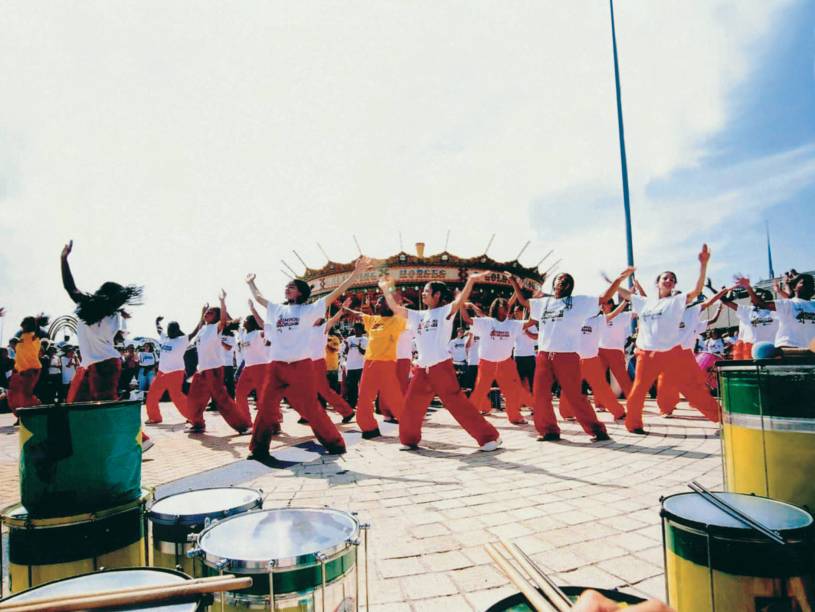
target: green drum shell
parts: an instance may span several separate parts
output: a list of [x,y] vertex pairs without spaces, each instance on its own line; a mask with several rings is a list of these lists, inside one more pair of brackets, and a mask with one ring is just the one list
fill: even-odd
[[[560,586],[561,589],[574,603],[584,591],[590,589],[597,591],[604,596],[617,603],[634,604],[646,601],[642,598],[617,591],[591,587],[575,586]],[[530,612],[534,610],[522,593],[517,593],[494,604],[488,608],[486,612]]]
[[20,427],[20,483],[22,503],[33,517],[49,517],[79,514],[128,503],[139,498],[141,489],[141,401],[112,401],[38,406],[19,409]]
[[767,496],[815,511],[815,430],[815,363],[779,360],[759,360],[755,361],[738,361],[719,366],[725,488],[729,491]]

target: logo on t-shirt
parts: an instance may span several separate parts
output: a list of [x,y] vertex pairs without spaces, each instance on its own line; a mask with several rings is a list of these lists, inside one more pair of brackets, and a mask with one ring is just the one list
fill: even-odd
[[593,328],[591,325],[585,324],[581,327],[581,333],[585,335],[588,334],[592,334],[593,332]]
[[298,327],[300,322],[300,317],[282,317],[282,316],[277,319],[276,323],[276,327],[278,332],[283,332],[282,328],[291,328]]
[[173,346],[168,344],[164,344],[166,345],[161,345],[160,348],[162,352],[170,352],[173,350]]
[[794,310],[799,311],[795,316],[795,320],[801,324],[815,324],[815,312],[809,312],[802,310],[800,310],[798,306],[793,305]]
[[494,329],[490,333],[490,337],[494,339],[499,339],[503,340],[505,339],[509,339],[511,335],[509,331]]
[[438,319],[429,319],[431,320],[424,321],[420,323],[417,329],[417,333],[421,333],[428,332],[437,328],[439,324]]
[[642,320],[655,320],[661,318],[664,314],[668,307],[666,304],[657,304],[653,310],[645,310],[640,313],[639,316]]

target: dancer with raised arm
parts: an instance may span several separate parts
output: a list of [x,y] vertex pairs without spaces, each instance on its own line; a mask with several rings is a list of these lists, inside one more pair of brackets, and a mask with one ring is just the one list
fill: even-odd
[[149,390],[146,402],[148,419],[145,424],[160,424],[163,419],[158,405],[165,392],[169,392],[171,400],[181,414],[186,418],[188,414],[187,397],[183,392],[183,384],[186,377],[186,368],[184,360],[184,356],[190,344],[191,339],[194,338],[204,323],[204,317],[207,310],[202,310],[201,316],[193,331],[189,334],[185,334],[177,321],[172,321],[168,324],[166,334],[161,324],[163,317],[158,317],[155,322],[160,341],[161,352],[158,367],[158,372]]
[[47,332],[42,328],[48,324],[48,317],[42,314],[38,315],[25,317],[21,322],[20,329],[15,336],[18,340],[16,348],[13,371],[9,382],[7,398],[9,407],[16,416],[16,408],[39,405],[42,401],[33,393],[41,375],[42,365],[40,360],[41,340],[48,337]]
[[596,442],[610,439],[604,425],[598,419],[587,398],[582,393],[582,377],[580,365],[579,345],[581,330],[587,318],[597,313],[601,305],[611,297],[625,278],[633,274],[634,268],[627,268],[599,298],[594,296],[573,295],[574,279],[570,274],[560,273],[553,280],[553,296],[527,299],[514,277],[509,279],[519,303],[530,310],[530,318],[536,320],[539,328],[538,349],[533,395],[535,403],[534,420],[541,441],[560,441],[560,431],[553,408],[552,387],[556,380],[561,388],[561,402],[566,404],[583,429]]
[[124,306],[140,304],[143,288],[133,285],[124,286],[114,282],[105,282],[93,293],[85,293],[77,288],[68,261],[74,242],[70,240],[61,253],[61,269],[63,285],[71,300],[76,304],[77,334],[82,366],[77,370],[70,387],[66,401],[70,403],[83,401],[118,400],[117,388],[122,366],[121,356],[114,344],[114,338],[122,327],[122,318],[130,318]]
[[[722,298],[721,304],[734,311],[739,322],[738,339],[733,349],[732,358],[738,360],[747,360],[752,359],[752,345],[762,342],[774,343],[778,328],[778,320],[775,312],[752,304],[736,304],[731,300]],[[761,297],[764,302],[769,302],[773,300],[772,294],[764,289],[754,290]]]
[[418,363],[413,372],[400,421],[400,440],[405,450],[417,449],[421,440],[423,418],[434,395],[438,395],[457,422],[476,440],[482,451],[495,451],[501,444],[499,433],[481,414],[460,388],[448,349],[448,344],[452,335],[453,319],[468,299],[476,282],[488,276],[489,272],[475,273],[471,272],[463,289],[454,299],[444,282],[428,282],[421,293],[422,302],[428,308],[420,311],[405,308],[396,302],[393,296],[395,290],[392,280],[385,278],[379,282],[388,305],[395,315],[407,319],[409,325],[416,330],[416,345],[418,353]]
[[620,315],[626,306],[626,302],[624,301],[613,311],[605,314],[602,308],[594,315],[586,319],[580,331],[580,339],[578,343],[578,350],[581,360],[581,372],[583,379],[590,385],[596,406],[601,406],[611,414],[616,421],[625,417],[625,410],[618,400],[605,377],[606,369],[599,356],[599,344],[602,334],[608,323]]
[[224,379],[224,351],[221,336],[229,320],[225,302],[226,294],[223,288],[219,295],[219,307],[205,308],[204,321],[196,337],[198,360],[197,372],[193,376],[187,397],[188,419],[191,423],[187,433],[198,434],[205,432],[204,412],[211,398],[225,421],[240,434],[247,432],[253,423],[248,409],[238,407],[228,393]]
[[236,386],[235,395],[236,406],[244,414],[250,414],[248,399],[249,395],[254,391],[256,395],[256,407],[259,408],[261,400],[261,392],[264,384],[269,358],[269,350],[263,329],[264,321],[257,312],[251,299],[249,299],[249,306],[251,313],[244,320],[238,339],[244,365]]
[[309,342],[315,323],[326,315],[327,305],[333,303],[356,279],[359,275],[371,268],[371,259],[361,256],[355,263],[354,271],[332,292],[311,304],[307,303],[311,293],[311,287],[302,279],[295,279],[286,285],[284,294],[285,300],[282,304],[272,303],[261,294],[255,283],[255,274],[247,274],[246,281],[255,300],[267,309],[265,324],[266,335],[271,344],[270,351],[271,360],[267,369],[266,382],[261,393],[263,397],[254,425],[250,448],[252,458],[263,459],[268,456],[272,436],[280,431],[282,416],[280,409],[280,400],[285,395],[294,409],[307,420],[317,438],[331,454],[345,453],[345,443],[340,433],[318,403],[311,357],[309,353]]
[[638,315],[638,331],[636,345],[637,364],[633,386],[627,402],[625,427],[632,433],[644,435],[642,415],[646,394],[662,372],[669,372],[680,392],[711,421],[718,421],[719,408],[716,401],[699,381],[697,364],[688,362],[684,356],[681,344],[680,324],[687,306],[693,303],[701,293],[704,287],[710,252],[705,243],[699,254],[700,270],[695,287],[686,294],[676,293],[677,276],[669,270],[657,276],[655,293],[650,297],[642,297],[620,287],[618,292],[631,302],[633,311]]
[[780,296],[773,302],[767,301],[755,292],[750,284],[749,279],[743,277],[738,279],[738,285],[747,291],[753,305],[760,309],[775,312],[778,320],[778,328],[774,342],[776,347],[799,348],[809,348],[815,336],[815,302],[811,301],[815,291],[815,283],[811,274],[796,274],[787,282],[788,294],[779,287],[775,288]]
[[[342,423],[349,423],[354,418],[354,409],[329,384],[326,354],[328,343],[328,333],[340,320],[344,313],[342,307],[327,320],[323,317],[317,321],[311,330],[309,340],[309,354],[312,364],[315,390],[318,396],[342,416]],[[343,306],[349,306],[353,298],[347,298],[343,304]]]
[[[600,332],[598,356],[602,364],[604,377],[609,370],[627,398],[630,393],[633,382],[630,377],[626,366],[625,351],[626,342],[631,334],[633,315],[629,309],[619,312],[613,317],[607,316],[617,310],[612,299],[600,306],[606,316],[605,325],[601,326]],[[628,301],[624,301],[620,304],[625,305]]]

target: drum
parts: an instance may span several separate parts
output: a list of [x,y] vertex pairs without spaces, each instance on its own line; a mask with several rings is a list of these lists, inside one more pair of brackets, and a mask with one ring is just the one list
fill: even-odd
[[79,514],[120,505],[137,500],[141,490],[141,403],[137,401],[111,401],[37,406],[19,409],[20,427],[20,476],[21,502],[31,516],[39,518]]
[[714,493],[718,497],[769,528],[779,531],[788,543],[782,546],[750,528],[695,493],[681,493],[663,499],[662,512],[666,584],[669,604],[679,612],[709,610],[715,611],[812,610],[815,585],[815,542],[813,538],[813,517],[806,511],[788,504],[765,498],[733,493]]
[[193,548],[188,536],[201,532],[211,521],[218,520],[262,507],[262,492],[254,489],[234,487],[204,489],[171,495],[153,503],[148,513],[148,517],[152,526],[153,556],[152,565],[157,567],[176,568],[196,577],[200,577],[196,568],[201,568],[186,554]]
[[[49,597],[88,595],[95,592],[134,587],[175,585],[191,579],[183,573],[165,569],[134,568],[98,572],[67,578],[36,587],[6,598],[3,602],[24,604],[30,600]],[[204,610],[206,599],[203,595],[198,602],[185,603],[169,605],[155,605],[145,604],[126,608],[131,611],[180,612],[199,612]]]
[[718,386],[718,380],[716,374],[715,363],[723,358],[713,353],[703,352],[698,352],[695,357],[698,364],[704,375],[707,386],[711,389],[716,389]]
[[360,530],[368,531],[353,515],[338,510],[307,508],[281,508],[255,511],[238,515],[213,524],[202,532],[197,539],[198,548],[190,554],[199,558],[206,575],[227,573],[254,577],[254,585],[249,589],[220,595],[225,610],[244,610],[248,609],[307,612],[349,611],[358,609],[359,597],[358,551]]
[[[593,589],[614,602],[625,604],[631,604],[640,603],[646,600],[641,598],[614,590],[601,589],[591,587],[569,586],[560,586],[561,590],[574,602],[586,589]],[[488,608],[486,612],[533,612],[534,608],[529,603],[522,593],[517,593],[494,604]]]
[[3,510],[2,519],[9,531],[9,590],[14,593],[55,580],[81,575],[103,568],[119,568],[145,565],[147,560],[145,506],[150,494],[144,491],[142,497],[133,502],[98,512],[55,518],[38,519],[31,517],[23,506],[17,505]]
[[722,421],[722,439],[725,489],[732,492],[749,493],[770,497],[815,511],[815,377],[815,365],[781,360],[760,360],[724,363],[718,368],[721,381]]

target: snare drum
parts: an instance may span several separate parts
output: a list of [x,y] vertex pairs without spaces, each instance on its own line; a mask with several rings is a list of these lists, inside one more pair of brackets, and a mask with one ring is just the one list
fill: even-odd
[[9,577],[10,591],[14,593],[55,580],[76,576],[104,568],[122,568],[146,565],[146,528],[145,505],[151,494],[143,490],[141,499],[124,505],[92,513],[45,519],[32,518],[21,504],[3,510],[2,519],[9,529]]
[[223,609],[228,610],[258,609],[291,612],[357,611],[359,603],[358,551],[360,531],[368,531],[352,514],[330,509],[302,508],[283,508],[249,512],[220,521],[205,529],[197,538],[198,548],[190,554],[200,558],[205,575],[227,573],[254,578],[253,588],[221,594]]
[[225,487],[204,489],[176,494],[161,499],[152,504],[148,516],[152,525],[153,555],[152,565],[158,567],[177,568],[195,577],[200,577],[200,565],[196,564],[186,554],[193,548],[188,536],[201,532],[212,521],[224,519],[234,515],[262,508],[262,492],[255,489],[238,487]]
[[679,612],[747,610],[811,610],[813,606],[815,552],[812,515],[792,505],[765,498],[733,493],[714,493],[718,497],[769,528],[779,531],[788,544],[781,546],[748,527],[695,493],[682,493],[664,498],[662,506],[666,584],[669,604]]
[[[99,572],[63,579],[33,588],[5,599],[2,601],[21,605],[31,600],[49,597],[71,597],[92,594],[96,592],[134,587],[165,586],[180,584],[191,578],[180,572],[164,569],[134,568]],[[205,602],[210,598],[200,595],[199,601],[170,605],[158,605],[144,604],[127,608],[129,610],[147,612],[199,612],[205,609]]]

